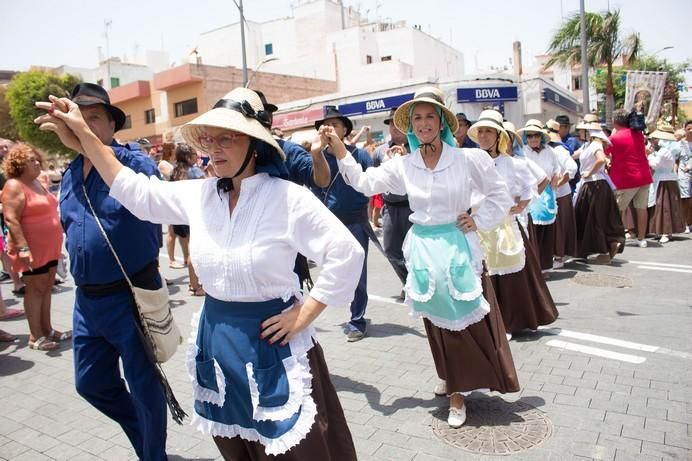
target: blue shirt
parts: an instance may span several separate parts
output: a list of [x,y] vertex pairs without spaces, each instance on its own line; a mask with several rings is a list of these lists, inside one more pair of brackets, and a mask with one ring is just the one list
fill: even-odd
[[[83,175],[84,156],[79,155],[69,166],[63,176],[60,193],[60,210],[62,226],[66,234],[66,245],[70,258],[70,270],[77,286],[88,284],[103,284],[113,282],[123,278],[122,272],[116,262],[97,224],[85,199],[82,188],[84,183],[90,200],[113,246],[127,273],[131,275],[141,270],[149,263],[157,259],[162,242],[162,230],[160,225],[140,220],[133,215],[116,200],[109,196],[109,188],[95,169],[91,169],[85,181]],[[141,172],[149,176],[159,176],[157,167],[153,160],[136,148],[120,145],[114,142],[111,146],[117,158],[121,163],[137,172]]]
[[459,147],[464,148],[479,148],[479,145],[470,139],[470,137],[468,135],[464,137],[464,141],[462,145]]
[[580,148],[581,144],[577,137],[568,134],[565,138],[562,139],[562,141],[563,145],[567,148],[570,153],[570,155],[572,155]]
[[[330,185],[325,188],[321,188],[311,185],[310,188],[313,192],[327,207],[334,214],[344,222],[348,223],[357,221],[359,217],[364,216],[367,209],[369,198],[346,184],[339,170],[336,157],[332,154],[326,151],[325,157],[330,169]],[[364,170],[372,166],[372,160],[367,151],[351,146],[345,146]]]
[[311,188],[315,187],[313,175],[314,169],[312,157],[303,147],[295,143],[281,139],[276,139],[277,142],[284,152],[286,156],[285,164],[289,174],[289,180],[300,185],[306,185]]

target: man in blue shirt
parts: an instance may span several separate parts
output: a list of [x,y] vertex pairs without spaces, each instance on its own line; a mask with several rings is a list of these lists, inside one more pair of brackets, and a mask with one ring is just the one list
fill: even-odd
[[[70,260],[70,269],[77,286],[73,320],[73,344],[76,390],[91,404],[120,425],[131,442],[138,457],[143,460],[165,460],[166,430],[167,419],[166,400],[161,382],[142,342],[132,307],[130,290],[118,265],[95,220],[99,219],[128,275],[135,285],[148,289],[158,289],[161,285],[157,260],[162,238],[161,226],[137,219],[109,194],[109,188],[86,157],[78,155],[64,173],[60,193],[60,213]],[[125,113],[111,105],[107,92],[96,84],[80,83],[73,90],[71,98],[78,105],[90,129],[105,145],[109,145],[121,163],[148,176],[159,175],[155,163],[137,147],[117,143],[112,137],[125,123]],[[122,360],[127,389],[119,371],[118,359]],[[94,208],[97,217],[93,216],[85,197],[85,192]]]
[[467,117],[464,113],[457,113],[456,117],[459,123],[458,122],[459,127],[457,131],[454,135],[459,148],[477,148],[480,146],[473,141],[467,136],[467,132],[473,123]]
[[[563,114],[556,116],[555,121],[560,124],[558,132],[559,135],[562,140],[562,144],[566,147],[570,154],[573,155],[581,147],[581,143],[578,138],[570,134],[572,124],[568,116]],[[576,174],[569,182],[573,193],[576,189],[576,186],[581,178],[578,167]],[[579,168],[579,159],[574,159]]]
[[[365,258],[360,279],[350,306],[351,317],[346,329],[347,341],[352,342],[362,339],[366,332],[366,321],[364,317],[368,300],[367,285],[367,266],[368,240],[378,241],[368,221],[367,212],[369,198],[347,185],[339,171],[337,160],[328,147],[325,151],[325,157],[330,169],[330,182],[327,187],[311,187],[312,191],[342,222],[358,240],[365,252]],[[335,106],[325,106],[324,118],[315,122],[315,129],[319,131],[322,126],[331,127],[342,140],[351,133],[353,126],[351,120],[341,114]],[[347,149],[364,170],[373,165],[369,154],[364,150],[347,144]]]

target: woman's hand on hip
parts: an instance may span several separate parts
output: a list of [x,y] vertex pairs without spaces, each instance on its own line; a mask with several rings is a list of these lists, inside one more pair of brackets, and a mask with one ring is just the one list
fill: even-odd
[[457,221],[457,228],[465,233],[478,230],[476,224],[472,217],[467,213],[463,213],[458,216]]
[[299,333],[311,324],[326,306],[326,305],[308,296],[304,304],[295,303],[293,307],[264,321],[261,325],[262,331],[259,339],[266,339],[272,344],[281,341],[280,345],[284,346]]

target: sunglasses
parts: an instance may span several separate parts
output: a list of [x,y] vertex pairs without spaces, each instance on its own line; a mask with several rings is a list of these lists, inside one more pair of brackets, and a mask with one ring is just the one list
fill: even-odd
[[210,149],[214,143],[223,149],[230,149],[234,144],[239,136],[244,136],[240,134],[222,134],[218,136],[200,135],[198,139],[200,145],[205,149]]
[[541,136],[540,134],[536,133],[531,133],[527,134],[527,139],[532,138],[536,138],[536,137],[540,138]]

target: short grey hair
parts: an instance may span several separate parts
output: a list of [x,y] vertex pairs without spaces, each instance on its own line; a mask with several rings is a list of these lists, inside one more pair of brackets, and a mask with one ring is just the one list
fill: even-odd
[[613,112],[613,123],[620,126],[625,127],[629,127],[629,112],[624,109],[618,109]]

